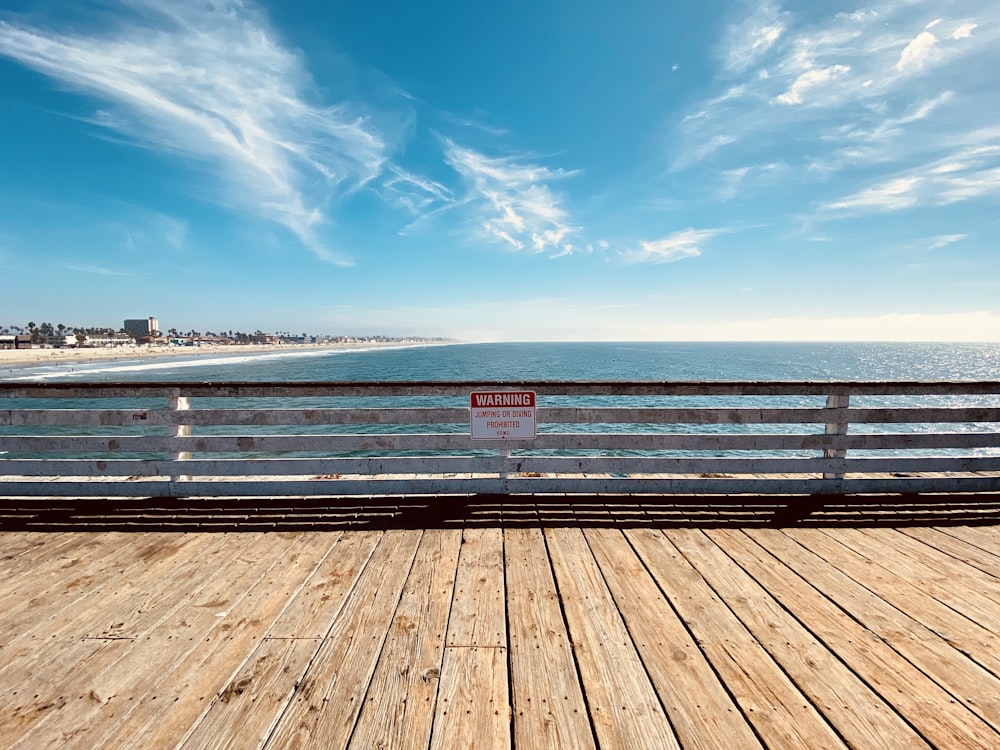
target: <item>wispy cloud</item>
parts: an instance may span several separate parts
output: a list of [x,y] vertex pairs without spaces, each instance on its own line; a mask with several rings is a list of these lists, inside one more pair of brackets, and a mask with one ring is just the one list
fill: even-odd
[[135,144],[200,165],[214,175],[212,199],[260,215],[286,227],[320,258],[343,265],[351,261],[328,248],[318,237],[317,228],[327,221],[323,207],[336,192],[358,189],[381,173],[388,157],[386,141],[362,111],[345,102],[328,104],[312,100],[312,83],[300,55],[282,46],[263,15],[244,3],[199,3],[192,0],[147,0],[122,9],[129,22],[99,33],[87,34],[71,27],[59,30],[0,21],[0,54],[53,78],[64,85],[99,98],[104,103],[89,121]]
[[911,207],[918,202],[917,190],[921,187],[922,182],[919,178],[911,176],[891,179],[829,204],[829,208],[833,210],[859,210],[890,211]]
[[563,255],[573,251],[569,238],[579,229],[572,224],[560,198],[550,187],[551,183],[572,176],[574,172],[550,168],[513,157],[491,157],[448,140],[444,140],[445,160],[461,178],[467,194],[464,200],[474,213],[473,220],[482,236],[489,240],[502,243],[516,250],[527,250]]
[[669,263],[701,255],[702,249],[707,241],[723,232],[719,229],[699,229],[690,228],[674,233],[662,239],[649,241],[641,241],[637,248],[623,252],[624,257],[629,261],[636,263],[651,263],[656,264]]
[[942,206],[992,196],[1000,196],[1000,129],[977,130],[963,138],[969,145],[956,144],[941,158],[915,165],[890,175],[847,196],[822,205],[824,210],[849,214],[894,211],[919,206]]
[[955,243],[965,239],[969,235],[962,233],[945,235],[932,238],[928,249],[933,250],[939,249]]
[[188,241],[189,225],[187,220],[122,201],[113,201],[115,219],[109,222],[108,227],[113,234],[125,236],[125,250],[146,252],[179,251],[184,249]]
[[771,48],[781,36],[785,28],[781,15],[773,3],[765,2],[756,6],[751,13],[730,24],[726,30],[721,48],[725,66],[731,72],[739,73],[747,70],[757,63]]
[[119,277],[132,277],[136,275],[134,272],[126,269],[114,269],[105,267],[90,265],[79,265],[72,264],[67,267],[73,272],[97,275]]
[[809,91],[846,75],[850,70],[850,66],[837,64],[820,69],[810,69],[800,74],[794,81],[788,90],[777,96],[777,101],[783,104],[803,104],[805,96]]
[[420,216],[435,206],[452,202],[454,198],[449,188],[438,182],[409,172],[395,165],[389,165],[376,190],[388,204],[403,208],[412,214]]
[[[801,13],[779,10],[768,2],[752,15],[737,16],[724,35],[717,90],[711,91],[682,118],[670,141],[676,145],[671,165],[678,172],[709,161],[720,169],[731,170],[774,159],[776,144],[800,143],[804,167],[823,178],[847,165],[887,159],[885,145],[892,141],[891,157],[905,158],[910,151],[926,154],[940,144],[945,132],[980,127],[994,120],[997,109],[986,94],[993,89],[988,72],[1000,66],[1000,12],[986,2],[959,2],[945,6],[925,0],[882,0],[871,9],[849,13]],[[946,128],[927,129],[908,137],[922,120],[945,115],[960,107],[963,113]],[[866,137],[873,134],[883,138],[879,153]],[[913,102],[922,102],[927,109],[915,108]]]

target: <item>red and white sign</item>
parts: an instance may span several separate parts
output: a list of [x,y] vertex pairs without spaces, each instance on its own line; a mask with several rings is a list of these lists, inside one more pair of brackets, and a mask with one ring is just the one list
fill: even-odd
[[471,438],[478,439],[508,440],[517,439],[534,439],[536,435],[536,402],[535,393],[531,391],[485,391],[472,393],[470,399],[470,420]]

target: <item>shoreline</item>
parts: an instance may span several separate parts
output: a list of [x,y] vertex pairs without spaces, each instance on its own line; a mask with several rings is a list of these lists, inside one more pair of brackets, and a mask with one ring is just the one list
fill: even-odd
[[324,352],[400,348],[428,345],[432,342],[411,341],[387,342],[386,341],[327,344],[252,344],[185,346],[127,347],[112,349],[0,349],[0,370],[15,371],[39,367],[85,365],[149,359],[185,359],[218,356],[320,354]]

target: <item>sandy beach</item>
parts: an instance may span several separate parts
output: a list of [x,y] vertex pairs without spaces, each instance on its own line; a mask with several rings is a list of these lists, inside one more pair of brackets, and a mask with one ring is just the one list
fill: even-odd
[[135,359],[206,356],[291,353],[333,350],[405,347],[419,344],[415,342],[359,342],[336,344],[259,344],[237,345],[169,346],[143,346],[112,348],[52,349],[35,348],[27,349],[0,349],[0,369],[15,367],[84,363],[110,362]]

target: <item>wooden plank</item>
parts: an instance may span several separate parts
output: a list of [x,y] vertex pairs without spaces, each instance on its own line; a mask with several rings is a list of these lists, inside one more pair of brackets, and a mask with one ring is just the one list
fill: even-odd
[[[5,587],[10,583],[10,579],[25,569],[32,570],[39,553],[51,557],[56,550],[71,544],[84,544],[80,535],[66,532],[55,532],[44,534],[31,531],[0,531],[0,563],[5,574],[0,580],[0,587]],[[0,508],[0,513],[7,512],[9,508]]]
[[969,601],[973,608],[993,620],[1000,629],[1000,578],[983,571],[960,556],[952,555],[938,548],[930,546],[897,529],[858,529],[864,537],[869,537],[877,543],[884,543],[900,553],[894,559],[908,568],[916,570],[918,575],[935,580],[938,585],[954,591],[954,580],[963,580],[963,601]]
[[461,530],[425,530],[399,604],[392,618],[392,624],[349,745],[360,750],[375,748],[424,748],[429,745],[444,654],[446,630],[455,584],[455,576],[462,539]]
[[506,649],[491,647],[446,647],[430,744],[431,750],[505,750],[510,747],[510,712],[507,683],[508,669]]
[[953,536],[983,549],[991,554],[1000,555],[1000,527],[996,523],[988,525],[948,526],[938,529],[943,533]]
[[710,477],[662,478],[587,477],[577,476],[525,477],[514,475],[503,477],[465,476],[395,477],[359,476],[352,478],[325,477],[302,480],[271,478],[266,479],[169,481],[165,480],[110,481],[106,480],[0,482],[0,494],[39,497],[200,497],[282,497],[325,496],[329,497],[419,495],[518,494],[572,494],[589,495],[656,494],[838,494],[976,492],[993,492],[1000,481],[1000,477],[956,477],[852,479],[785,478],[779,475],[762,478],[758,476],[723,478]]
[[330,551],[289,604],[268,630],[267,637],[273,639],[286,639],[299,638],[322,639],[327,638],[342,609],[353,594],[360,577],[367,567],[373,554],[381,542],[385,531],[374,529],[343,532]]
[[625,532],[635,549],[721,679],[766,747],[793,750],[804,748],[845,748],[845,744],[816,708],[801,692],[767,652],[663,533],[649,529],[636,529]]
[[679,748],[678,742],[658,697],[581,530],[573,528],[549,528],[545,533],[564,611],[596,737],[600,746],[639,748]]
[[[12,475],[64,477],[95,477],[111,479],[117,477],[163,477],[179,474],[202,477],[288,476],[297,477],[361,474],[368,475],[419,473],[425,475],[448,473],[498,473],[504,460],[497,456],[419,456],[415,457],[325,458],[269,458],[169,460],[128,459],[118,460],[74,459],[32,459],[3,461],[0,467],[9,469]],[[391,440],[387,440],[383,450],[392,450]]]
[[403,587],[412,565],[422,532],[413,530],[391,530],[384,533],[380,542],[358,579],[357,584],[336,618],[269,741],[268,748],[296,748],[320,743],[328,747],[345,747],[353,730],[391,624],[392,615],[399,602]]
[[254,546],[251,539],[229,539],[219,534],[183,534],[149,533],[149,544],[135,554],[135,564],[117,572],[118,581],[112,591],[96,591],[97,597],[106,597],[97,611],[88,607],[87,616],[76,619],[77,631],[87,638],[122,637],[137,639],[144,637],[179,610],[197,600],[197,591],[210,584],[227,566],[242,564]]
[[1000,728],[1000,680],[948,644],[943,638],[889,604],[864,586],[828,565],[823,559],[776,530],[758,529],[741,531],[717,529],[705,532],[724,545],[727,551],[793,612],[809,611],[809,623],[815,633],[905,715],[913,725],[938,746],[989,747],[991,732],[984,720],[996,731]]
[[[465,474],[511,472],[541,472],[595,475],[608,472],[634,474],[700,474],[708,472],[731,474],[822,473],[832,465],[828,458],[727,458],[723,457],[679,458],[612,456],[559,457],[553,456],[519,456],[506,460],[500,456],[438,456],[351,458],[328,457],[311,459],[296,458],[161,460],[132,459],[114,460],[72,459],[29,459],[4,461],[2,465],[12,475],[63,477],[154,477],[178,474],[205,477],[281,476],[402,474],[411,473],[425,475],[448,473]],[[946,470],[957,467],[968,470],[989,468],[987,459],[939,459],[934,465]],[[907,468],[897,458],[888,470]],[[922,464],[914,464],[912,468],[923,469],[931,459],[924,459]],[[391,450],[391,441],[387,441],[384,450]],[[1000,469],[1000,457],[993,461]]]
[[[775,597],[783,582],[770,577],[765,585],[749,575],[700,530],[672,529],[664,532],[713,588],[718,596],[729,604],[743,623],[850,746],[870,748],[927,748],[927,742],[909,725],[888,700],[894,692],[893,688],[906,685],[906,680],[899,680],[879,694],[873,690],[872,681],[877,686],[885,679],[879,668],[869,668],[858,674],[845,664],[839,648],[851,645],[842,640],[831,642],[820,640],[811,628],[820,629],[824,617],[830,614],[830,608],[801,608],[790,614]],[[908,672],[917,678],[922,676],[907,663]],[[918,702],[914,701],[908,707],[912,710]]]
[[[46,644],[39,658],[28,663],[19,662],[15,674],[0,682],[0,733],[5,749],[19,747],[28,750],[44,747],[71,747],[79,728],[71,719],[76,703],[105,704],[110,698],[76,677],[77,665],[97,660],[112,660],[119,657],[129,646],[128,641],[88,640],[78,639],[72,641]],[[38,736],[40,728],[55,737],[47,743],[30,738]],[[84,743],[77,747],[90,746]]]
[[972,539],[967,539],[953,533],[949,533],[942,529],[937,529],[922,527],[906,527],[898,529],[900,532],[964,561],[996,579],[1000,580],[1000,539],[994,538],[993,543],[993,549],[984,549]]
[[831,567],[864,586],[880,598],[942,637],[955,649],[971,658],[989,672],[1000,676],[1000,634],[977,625],[938,600],[904,577],[899,576],[876,564],[881,550],[869,550],[867,555],[858,553],[821,529],[817,530],[786,528],[782,532],[818,555]]
[[184,744],[184,748],[231,748],[262,747],[304,682],[304,676],[357,582],[384,532],[367,530],[329,536],[332,547],[269,627],[265,636],[225,687],[216,695],[207,711],[193,727]]
[[446,648],[438,693],[438,699],[431,737],[430,750],[477,750],[481,748],[503,750],[510,747],[510,708],[507,693],[507,650],[502,648],[461,646]]
[[503,567],[503,537],[501,529],[491,528],[487,529],[469,529],[464,532],[456,577],[455,591],[448,623],[447,647],[507,648]]
[[[102,652],[95,658],[79,665],[72,671],[74,700],[68,703],[61,713],[24,738],[20,746],[27,748],[57,745],[69,726],[79,747],[104,747],[124,744],[124,737],[131,737],[148,717],[180,708],[200,712],[212,694],[186,694],[181,706],[177,705],[184,681],[176,674],[181,665],[212,649],[215,643],[230,641],[229,632],[233,627],[227,617],[234,611],[239,612],[239,601],[296,543],[296,538],[260,534],[231,539],[238,547],[250,543],[263,558],[256,562],[219,567],[202,564],[202,574],[174,584],[174,603],[147,632],[126,640],[113,639],[123,647],[115,652]],[[221,675],[210,672],[206,676],[224,679],[232,667]],[[247,618],[239,627],[249,624],[252,618]]]
[[[128,435],[53,436],[28,435],[3,437],[3,449],[13,453],[158,453],[273,452],[312,451],[319,452],[368,451],[436,449],[447,450],[468,450],[482,447],[466,433],[427,434],[380,432],[356,434],[190,436]],[[837,440],[840,447],[873,449],[894,448],[973,447],[1000,445],[1000,435],[967,433],[952,435],[909,433],[898,435],[851,435],[830,437],[820,434],[668,433],[540,433],[530,444],[533,449],[570,449],[606,450],[609,446],[625,450],[645,449],[722,451],[727,450],[819,450]],[[6,464],[0,459],[0,471]]]
[[[117,587],[105,582],[132,580],[152,568],[163,574],[174,564],[163,558],[157,560],[153,558],[161,547],[159,541],[146,534],[125,534],[113,532],[99,535],[81,534],[86,543],[69,549],[61,549],[57,557],[39,560],[36,577],[21,577],[19,587],[0,599],[0,634],[3,644],[0,648],[0,675],[23,659],[38,656],[38,643],[83,636],[93,627],[84,623],[103,616],[102,610],[108,597],[116,597]],[[107,621],[105,616],[103,625],[108,626],[118,623]],[[163,567],[158,567],[159,562],[168,563]]]
[[453,381],[309,382],[228,382],[224,384],[200,383],[119,383],[83,384],[64,381],[26,382],[0,382],[0,397],[53,399],[74,398],[166,398],[182,390],[187,397],[236,398],[306,398],[445,396],[467,399],[471,391],[496,389],[498,385],[511,390],[533,390],[540,395],[643,396],[810,396],[825,396],[832,392],[855,395],[990,395],[1000,393],[1000,382],[996,381],[815,381],[628,381],[622,380],[578,381],[543,381],[520,379],[500,383],[477,380]]
[[509,748],[511,716],[508,682],[507,640],[503,567],[503,537],[500,528],[464,529],[448,623],[446,642],[430,746],[434,750],[449,750],[453,748]]
[[[182,628],[196,624],[195,620],[200,617],[206,630],[215,627],[219,620],[215,606],[197,608],[198,600],[191,602],[191,590],[182,583],[173,586],[174,596],[172,604],[150,627],[154,632],[136,632],[133,637],[119,637],[112,634],[104,638],[80,639],[79,631],[64,634],[55,642],[72,644],[76,641],[116,644],[118,648],[102,650],[86,661],[78,664],[69,672],[76,681],[73,698],[57,716],[50,717],[49,722],[23,738],[23,747],[39,747],[62,741],[68,730],[84,746],[95,732],[112,731],[117,723],[143,699],[148,698],[147,691],[156,684],[171,667],[199,644],[205,630],[189,637],[163,636],[160,628],[169,630],[180,619]],[[201,565],[202,575],[187,577],[187,585],[209,584],[216,578],[223,578],[227,568]],[[247,534],[245,540],[231,540],[231,550],[236,553],[243,543],[252,544]],[[241,571],[253,573],[252,566],[238,566]],[[231,572],[223,589],[234,580]],[[102,744],[95,739],[94,747]],[[276,541],[288,543],[275,537]]]
[[585,750],[596,746],[587,716],[587,711],[542,532],[539,528],[508,529],[504,530],[504,552],[506,577],[514,746],[520,750],[565,748],[569,750]]
[[[260,573],[249,587],[232,587],[222,613],[216,612],[216,623],[199,645],[152,681],[145,696],[124,720],[118,722],[113,732],[101,741],[102,746],[164,747],[177,746],[211,704],[212,697],[224,691],[268,628],[331,547],[331,538],[323,533],[289,535],[286,545],[275,547],[272,554],[264,555],[259,564]],[[157,701],[147,697],[154,690]]]
[[469,424],[468,408],[411,408],[395,406],[390,408],[320,408],[198,409],[187,410],[94,408],[90,409],[15,409],[4,412],[0,425],[23,426],[60,426],[143,427],[187,425],[194,426],[304,426],[378,424]]
[[[4,533],[0,605],[0,735],[7,747],[54,714],[59,714],[74,697],[64,682],[52,677],[72,672],[76,665],[107,649],[115,649],[120,644],[76,639],[53,639],[51,632],[60,613],[73,613],[72,604],[86,598],[88,590],[96,581],[90,574],[104,562],[108,571],[119,564],[115,559],[116,543],[127,548],[129,539],[125,536],[97,539],[85,534],[60,534],[51,536],[33,533]],[[95,560],[93,569],[88,565],[91,554]],[[132,539],[137,545],[143,540]]]
[[686,750],[697,749],[739,748],[743,750],[763,746],[727,692],[694,640],[632,549],[619,529],[587,529],[586,537],[633,640],[664,706],[681,746]]
[[[96,453],[147,453],[156,454],[234,452],[289,452],[293,451],[338,452],[357,450],[381,453],[387,450],[469,450],[482,448],[466,433],[427,434],[379,432],[352,434],[189,436],[131,435],[52,436],[30,435],[2,436],[3,450],[13,453],[65,454]],[[532,449],[588,450],[606,450],[610,447],[618,450],[783,451],[815,451],[827,449],[872,450],[900,450],[962,448],[967,450],[1000,446],[1000,432],[912,433],[862,433],[842,435],[780,433],[561,433],[541,432],[531,443]],[[9,459],[0,461],[0,471],[8,475],[4,467]]]
[[[8,604],[26,598],[17,593],[20,587],[27,585],[22,591],[30,591],[33,597],[40,591],[39,578],[55,558],[73,559],[73,552],[94,543],[86,534],[59,532],[49,534],[36,531],[20,531],[15,532],[0,532],[0,548],[3,552],[0,564],[3,574],[0,579],[0,618],[9,614]],[[0,637],[0,650],[7,640]],[[10,602],[3,601],[10,596]]]
[[[36,654],[38,642],[68,640],[77,638],[134,637],[133,632],[126,633],[122,612],[131,611],[125,602],[137,591],[142,593],[141,607],[149,607],[149,587],[164,585],[174,576],[179,565],[174,555],[182,550],[196,558],[211,541],[210,534],[201,538],[179,535],[133,534],[129,535],[80,533],[80,537],[100,538],[109,544],[107,549],[80,547],[74,548],[70,558],[63,549],[48,560],[35,558],[37,577],[33,580],[26,575],[12,597],[23,608],[7,601],[0,611],[0,632],[4,634],[2,672],[21,655]],[[53,577],[62,581],[53,587],[51,583]]]
[[[606,424],[701,424],[752,425],[767,424],[821,424],[827,422],[827,410],[821,407],[811,408],[787,407],[761,408],[744,408],[724,406],[683,408],[671,407],[586,407],[538,408],[537,413],[538,422]],[[1000,414],[1000,410],[983,410],[983,415]],[[947,413],[954,414],[949,410],[941,410],[942,414]]]
[[315,656],[322,642],[320,639],[302,638],[284,639],[262,638],[250,657],[214,697],[205,714],[193,721],[186,738],[179,724],[175,746],[186,750],[195,748],[244,750],[265,747],[268,738],[280,721],[284,711],[295,691],[302,674]]
[[[837,540],[862,554],[869,554],[869,550],[882,548],[886,551],[875,560],[878,565],[919,586],[922,590],[991,632],[1000,634],[1000,588],[997,581],[966,564],[944,555],[932,555],[927,547],[892,529],[838,529]],[[959,588],[953,583],[962,579],[963,585]]]
[[[412,433],[381,432],[371,433],[324,435],[191,435],[171,437],[156,435],[10,435],[0,438],[3,450],[13,453],[179,453],[315,451],[330,452],[357,450],[380,452],[387,450],[415,450],[433,447],[442,450],[467,450],[478,447],[467,433],[455,432],[423,435]],[[876,450],[899,450],[961,448],[987,448],[1000,446],[1000,432],[924,433],[920,432],[835,434],[797,433],[631,433],[540,432],[531,444],[533,449],[604,450],[611,446],[626,450],[774,451],[814,451],[827,449]]]

